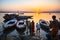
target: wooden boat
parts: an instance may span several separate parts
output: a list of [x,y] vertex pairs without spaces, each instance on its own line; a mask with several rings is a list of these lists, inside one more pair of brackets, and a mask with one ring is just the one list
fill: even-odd
[[50,31],[49,30],[49,24],[44,20],[43,19],[40,23],[41,29],[45,31],[46,32]]
[[19,16],[15,14],[6,14],[2,17],[6,20],[3,21],[4,23],[8,21],[13,19],[14,18],[18,19],[17,18],[15,18]]
[[[18,32],[21,32],[21,33],[24,32],[26,30],[26,25],[25,26],[26,22],[24,22],[24,20],[27,20],[27,19],[32,19],[33,16],[20,16],[15,14],[5,14],[3,17],[5,20],[3,21],[4,22],[4,29],[11,31],[11,29],[16,29]],[[13,19],[16,18],[16,20],[11,20]],[[21,20],[23,21],[21,24]],[[18,20],[16,21],[16,20]],[[18,21],[18,22],[17,21]]]
[[13,20],[10,20],[5,23],[4,24],[4,29],[9,30],[15,26],[17,22],[17,20],[15,19],[11,19]]
[[22,20],[21,20],[19,21],[18,21],[16,25],[17,29],[17,30],[21,32],[22,31],[23,33],[26,29],[26,21]]

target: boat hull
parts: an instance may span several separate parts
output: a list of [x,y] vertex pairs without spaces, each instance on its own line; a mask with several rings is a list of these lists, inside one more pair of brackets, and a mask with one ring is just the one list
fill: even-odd
[[10,20],[5,23],[4,24],[3,28],[4,26],[4,30],[8,30],[7,31],[17,28],[16,27],[17,20]]
[[21,20],[17,22],[16,27],[17,31],[24,32],[26,29],[26,24],[25,26],[26,21],[25,24],[23,20],[21,22]]
[[40,24],[41,25],[41,29],[45,31],[46,32],[50,31],[49,30],[48,26],[47,26]]

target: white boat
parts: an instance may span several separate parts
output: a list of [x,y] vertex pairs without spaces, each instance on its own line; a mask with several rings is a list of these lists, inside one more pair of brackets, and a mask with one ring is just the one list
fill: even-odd
[[49,22],[48,24],[45,20],[41,20],[40,23],[41,29],[47,32],[49,31]]
[[25,32],[26,28],[26,22],[23,20],[21,20],[17,22],[16,27],[17,31],[20,32],[21,32],[20,35],[21,33]]
[[15,19],[11,19],[13,20],[10,20],[5,23],[4,24],[4,28],[9,28],[13,26],[17,23],[17,20]]
[[20,20],[21,21],[18,21],[16,26],[18,27],[16,28],[22,28],[26,27],[26,22],[24,20]]

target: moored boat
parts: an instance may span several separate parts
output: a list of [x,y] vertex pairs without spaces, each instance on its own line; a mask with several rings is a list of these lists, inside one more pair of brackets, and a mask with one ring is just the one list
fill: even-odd
[[15,19],[11,19],[13,20],[10,20],[5,23],[4,24],[4,29],[8,29],[7,30],[14,27],[15,25],[16,27],[17,20]]
[[17,22],[16,26],[17,30],[21,32],[22,31],[23,33],[26,29],[26,22],[27,21],[21,20]]
[[40,23],[41,29],[47,32],[49,31],[49,25],[45,20],[41,20]]

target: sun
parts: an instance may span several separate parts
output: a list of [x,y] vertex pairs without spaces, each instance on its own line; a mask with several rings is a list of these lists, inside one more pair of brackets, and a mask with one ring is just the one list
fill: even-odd
[[39,11],[40,13],[40,8],[36,7],[35,9],[34,7],[34,12],[38,13]]

